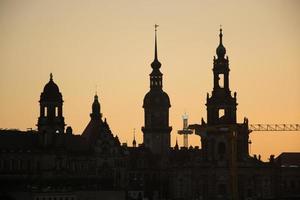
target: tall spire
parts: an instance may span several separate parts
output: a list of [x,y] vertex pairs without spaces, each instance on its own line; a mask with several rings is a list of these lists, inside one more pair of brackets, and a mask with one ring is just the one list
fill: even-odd
[[154,60],[151,64],[151,67],[154,69],[159,69],[161,66],[161,64],[158,60],[157,45],[157,28],[160,26],[156,24],[154,25],[155,31],[155,43],[154,56]]
[[155,58],[153,59],[158,60],[157,53],[157,28],[160,26],[156,24],[154,25],[155,29]]
[[53,75],[54,74],[50,73],[50,81],[53,81]]

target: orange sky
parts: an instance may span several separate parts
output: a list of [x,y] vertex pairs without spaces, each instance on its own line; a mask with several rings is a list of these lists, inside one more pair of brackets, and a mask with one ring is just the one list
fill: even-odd
[[[59,86],[64,98],[64,114],[66,123],[72,126],[77,135],[83,131],[89,120],[95,87],[97,84],[103,115],[107,118],[113,132],[119,136],[122,142],[132,142],[133,127],[137,129],[137,141],[142,143],[142,134],[140,129],[143,124],[143,112],[142,105],[143,97],[149,89],[150,64],[153,59],[154,35],[153,26],[156,22],[160,25],[158,35],[158,53],[162,66],[161,70],[164,74],[164,89],[171,98],[170,123],[173,127],[172,136],[172,145],[174,145],[177,130],[183,127],[181,116],[185,111],[189,114],[189,123],[199,123],[202,116],[206,119],[206,110],[205,103],[206,93],[212,91],[212,61],[218,42],[218,34],[219,24],[223,24],[224,42],[230,62],[230,86],[232,91],[236,91],[238,95],[238,121],[242,121],[244,116],[248,117],[250,123],[300,123],[300,66],[299,62],[300,42],[300,2],[295,0],[277,1],[223,1],[209,0],[205,1],[143,0],[120,1],[102,0],[47,0],[43,1],[35,0],[20,1],[14,0],[0,0],[0,7],[0,118],[0,127],[25,129],[30,127],[35,128],[39,109],[38,101],[44,85],[48,82],[50,72],[54,73],[54,80]],[[300,132],[286,132],[282,133],[268,132],[255,132],[250,134],[252,142],[251,153],[261,154],[265,160],[270,154],[278,154],[283,151],[300,151]],[[199,145],[199,136],[191,136],[190,144]],[[183,138],[178,137],[180,145]]]

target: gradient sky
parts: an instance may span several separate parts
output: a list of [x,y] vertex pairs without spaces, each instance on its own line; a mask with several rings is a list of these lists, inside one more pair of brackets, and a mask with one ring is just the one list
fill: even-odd
[[[153,59],[154,37],[154,23],[159,24],[158,39],[158,53],[162,66],[161,70],[164,74],[164,90],[169,94],[172,106],[170,110],[170,124],[174,127],[171,134],[173,146],[177,136],[176,131],[182,127],[181,115],[185,112],[189,113],[189,123],[200,123],[201,117],[206,119],[205,94],[212,91],[212,64],[218,42],[219,24],[223,25],[224,41],[230,63],[230,89],[238,93],[238,121],[242,123],[244,115],[249,118],[249,123],[300,123],[300,64],[299,60],[300,46],[300,2],[296,0],[248,1],[238,1],[192,0],[188,1],[160,0],[132,0],[128,1],[96,0],[26,0],[0,0],[0,127],[25,129],[31,127],[35,129],[39,112],[39,96],[48,80],[51,71],[54,75],[54,80],[59,86],[64,98],[64,114],[66,123],[72,126],[75,133],[80,134],[88,123],[94,94],[97,86],[103,114],[107,119],[114,134],[118,135],[121,141],[132,143],[133,129],[136,128],[138,144],[142,142],[143,111],[142,106],[143,97],[149,89],[149,81],[150,65]],[[300,151],[300,132],[253,132],[251,136],[251,153],[261,154],[264,160],[271,154],[277,155],[281,152]],[[200,145],[199,136],[192,136],[189,142],[193,145]],[[179,144],[182,145],[182,137],[178,136]]]

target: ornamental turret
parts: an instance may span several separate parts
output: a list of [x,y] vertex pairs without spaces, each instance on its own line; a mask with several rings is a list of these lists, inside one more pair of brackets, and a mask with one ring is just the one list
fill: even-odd
[[40,96],[40,115],[38,119],[38,125],[37,123],[38,131],[44,133],[46,132],[49,133],[64,133],[64,128],[65,126],[63,114],[63,102],[62,95],[59,90],[59,88],[55,82],[53,80],[53,76],[51,72],[49,82],[45,85],[43,91]]

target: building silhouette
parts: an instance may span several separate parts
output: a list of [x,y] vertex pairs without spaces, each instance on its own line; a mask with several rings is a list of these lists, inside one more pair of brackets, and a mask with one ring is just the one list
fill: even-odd
[[157,30],[155,25],[155,50],[154,61],[151,63],[152,71],[150,75],[150,91],[145,95],[143,104],[144,112],[144,127],[142,127],[143,135],[143,142],[146,148],[148,148],[154,153],[158,153],[163,154],[168,152],[170,147],[170,134],[172,129],[169,125],[169,109],[171,106],[169,97],[167,93],[163,91],[163,75],[160,70],[161,64],[158,59],[157,50]]
[[231,94],[229,83],[229,62],[223,42],[223,34],[221,29],[219,36],[219,43],[213,63],[213,90],[211,95],[207,94],[207,120],[202,119],[200,124],[190,125],[201,138],[202,147],[179,147],[177,141],[174,147],[169,146],[172,128],[169,124],[169,109],[171,105],[168,94],[163,91],[163,75],[160,70],[161,64],[158,59],[157,46],[157,33],[155,29],[155,43],[154,60],[151,64],[152,71],[150,75],[150,91],[145,95],[143,105],[144,110],[143,143],[138,146],[134,136],[132,146],[121,145],[117,135],[113,134],[106,119],[102,115],[99,95],[95,94],[89,122],[81,135],[74,135],[70,126],[65,129],[65,123],[63,113],[63,98],[58,86],[54,83],[52,73],[49,81],[45,86],[40,98],[40,114],[37,125],[38,131],[0,130],[0,199],[64,200],[119,199],[147,199],[151,200],[160,199],[202,200],[235,199],[245,200],[256,199],[300,199],[300,153],[283,153],[277,157],[271,156],[268,162],[263,162],[258,156],[250,156],[248,147],[249,135],[248,119],[244,119],[243,123],[238,123],[236,118],[237,106],[237,97],[236,93]]

